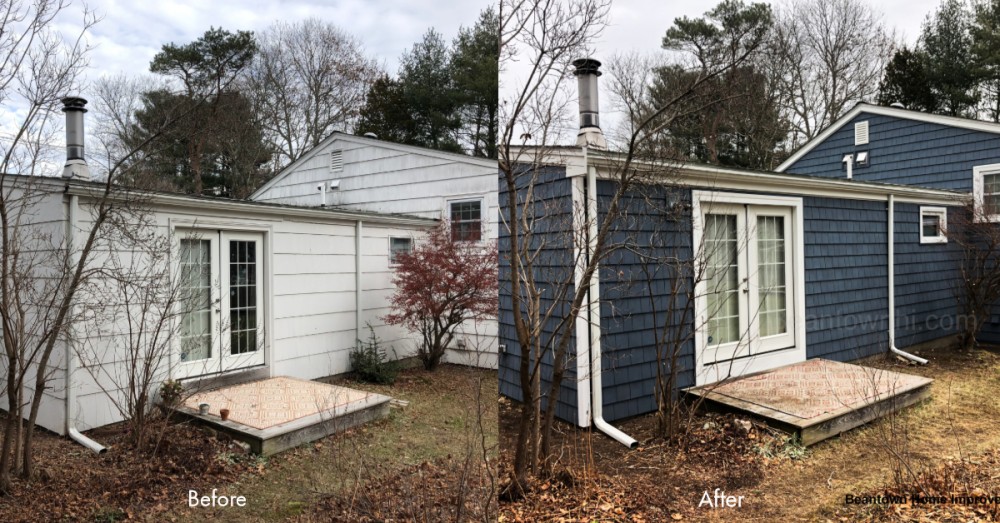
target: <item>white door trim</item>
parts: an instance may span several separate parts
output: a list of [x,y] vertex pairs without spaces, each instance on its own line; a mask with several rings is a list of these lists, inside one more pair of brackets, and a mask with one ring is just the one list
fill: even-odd
[[806,360],[806,342],[804,256],[804,229],[803,202],[801,197],[776,196],[700,190],[692,190],[692,245],[694,257],[694,274],[701,274],[702,262],[699,254],[703,238],[703,213],[706,208],[716,204],[726,204],[783,207],[792,210],[792,232],[789,243],[792,258],[794,337],[795,345],[791,348],[719,362],[708,363],[705,354],[707,343],[704,326],[707,321],[705,292],[707,284],[703,281],[697,282],[695,290],[696,310],[695,318],[697,331],[695,338],[695,382],[697,386],[715,382],[725,378],[752,373]]
[[[258,259],[263,261],[263,281],[259,283],[260,287],[259,291],[264,293],[261,299],[264,310],[263,326],[264,358],[263,364],[268,376],[273,376],[275,364],[274,315],[274,240],[275,232],[272,224],[266,223],[212,217],[195,219],[171,216],[167,218],[167,229],[172,239],[170,256],[171,270],[175,278],[180,277],[177,273],[176,246],[179,242],[178,238],[182,235],[214,235],[218,238],[218,232],[231,232],[260,233],[262,237],[261,248],[264,252],[258,254]],[[178,371],[180,350],[178,339],[170,353],[168,375],[173,379],[185,379],[184,373]],[[206,374],[218,375],[245,370],[223,371],[217,366],[215,371]],[[174,331],[179,333],[179,325],[175,325]],[[214,249],[218,252],[218,243]],[[179,322],[179,318],[174,319]]]

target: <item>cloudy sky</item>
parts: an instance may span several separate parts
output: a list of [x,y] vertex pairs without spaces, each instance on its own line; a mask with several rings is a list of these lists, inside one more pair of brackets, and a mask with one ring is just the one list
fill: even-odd
[[[231,30],[262,30],[278,20],[293,21],[314,17],[332,22],[361,39],[370,55],[380,60],[390,72],[395,72],[400,55],[418,41],[429,27],[435,27],[449,42],[456,35],[459,27],[474,25],[480,11],[490,4],[490,0],[469,0],[457,2],[418,0],[173,0],[147,1],[120,0],[87,0],[87,5],[102,18],[89,34],[90,42],[96,46],[90,58],[91,68],[88,77],[92,80],[106,74],[147,72],[150,61],[165,42],[186,43],[196,39],[212,26]],[[76,0],[60,19],[60,30],[67,34],[78,31],[83,4]]]
[[[609,25],[591,46],[595,58],[605,61],[617,54],[636,52],[646,54],[659,52],[663,35],[675,18],[683,16],[698,17],[718,4],[720,0],[613,0],[609,16]],[[883,14],[886,25],[894,28],[902,41],[910,44],[914,43],[919,35],[922,23],[927,14],[935,11],[942,0],[864,0]],[[600,98],[602,127],[610,130],[621,118],[612,109],[606,95]],[[516,65],[508,69],[502,81],[501,96],[510,96],[517,83],[518,69]],[[743,0],[747,2],[763,1],[774,6],[793,0]]]

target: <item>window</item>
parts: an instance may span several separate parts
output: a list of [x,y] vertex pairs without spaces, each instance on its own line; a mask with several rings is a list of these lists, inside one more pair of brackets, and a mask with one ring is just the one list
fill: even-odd
[[994,164],[973,167],[973,190],[977,220],[1000,222],[1000,164]]
[[450,216],[452,236],[452,241],[468,241],[477,242],[481,240],[482,234],[482,214],[481,210],[482,202],[479,200],[471,201],[450,202]]
[[398,237],[390,237],[389,254],[390,264],[394,265],[398,263],[398,255],[412,252],[413,248],[413,242],[412,238]]
[[947,243],[946,231],[947,225],[947,213],[945,208],[941,207],[920,207],[920,242],[924,244],[931,243]]

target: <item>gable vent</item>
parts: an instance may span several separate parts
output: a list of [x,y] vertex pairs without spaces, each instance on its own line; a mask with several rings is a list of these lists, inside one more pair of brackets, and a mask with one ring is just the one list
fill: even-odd
[[340,150],[330,151],[330,173],[339,172],[343,171],[343,152]]
[[869,143],[869,126],[868,121],[865,121],[856,123],[854,131],[855,135],[855,145],[864,145]]

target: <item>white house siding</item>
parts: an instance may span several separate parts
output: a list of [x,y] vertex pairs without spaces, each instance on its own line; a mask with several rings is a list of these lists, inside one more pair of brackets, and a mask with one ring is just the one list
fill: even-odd
[[[335,180],[339,181],[339,189],[327,193],[326,200],[328,206],[390,214],[403,214],[438,219],[447,218],[449,201],[481,199],[487,230],[483,232],[485,238],[496,240],[499,231],[498,184],[497,166],[495,161],[394,144],[374,139],[338,133],[288,167],[273,180],[252,196],[253,200],[306,207],[319,207],[322,197],[317,185]],[[460,328],[467,350],[460,350],[456,343],[446,356],[446,361],[468,365],[496,368],[497,326],[495,320],[476,323],[469,322]],[[391,278],[391,269],[386,268],[380,281],[367,277],[365,285],[371,283],[373,291],[383,288]],[[342,166],[338,172],[331,169],[331,155],[332,151],[340,151]],[[380,253],[388,251],[387,235],[382,243],[370,244]]]
[[[34,265],[41,277],[52,271],[61,270],[61,251],[65,234],[65,208],[62,204],[62,195],[58,191],[61,186],[57,181],[6,175],[3,179],[3,188],[10,218],[20,221],[13,229],[20,238],[23,256],[36,256],[37,264],[33,261],[22,266]],[[49,361],[48,370],[50,377],[47,388],[43,393],[38,422],[45,427],[54,427],[61,430],[64,423],[63,349],[58,341]],[[28,373],[25,387],[32,398],[36,369],[30,369]],[[8,399],[5,393],[0,390],[0,409],[6,409]],[[6,376],[6,365],[0,359],[0,375]],[[33,320],[29,313],[28,322]]]
[[[358,317],[356,307],[356,242],[357,218],[338,219],[331,211],[313,211],[308,217],[281,215],[286,210],[252,204],[239,204],[239,210],[224,209],[212,202],[188,199],[180,205],[169,203],[154,205],[155,221],[161,234],[179,230],[200,229],[213,233],[219,229],[264,232],[265,337],[268,341],[265,363],[268,376],[286,375],[311,379],[350,371],[349,354],[359,336],[366,337],[366,331],[358,332]],[[409,355],[416,345],[405,330],[384,325],[380,318],[386,311],[386,297],[392,292],[391,275],[388,264],[388,236],[420,236],[434,222],[414,220],[379,223],[385,220],[375,216],[362,216],[362,301],[361,326],[369,321],[386,344],[395,347],[401,356]],[[76,397],[74,409],[77,426],[82,430],[120,421],[121,417],[108,395],[120,393],[109,379],[95,380],[93,374],[105,375],[80,368],[76,371],[73,380]],[[122,354],[115,354],[115,336],[127,336],[124,321],[88,330],[87,338],[79,344],[103,371],[121,373],[123,369]],[[51,408],[51,420],[42,420],[42,426],[63,433],[61,402]],[[89,212],[80,212],[81,230],[89,226]],[[98,265],[105,254],[97,253],[93,264]],[[56,390],[52,396],[63,400],[63,390]],[[164,368],[161,377],[166,378],[171,368]],[[258,212],[263,206],[270,212]]]

